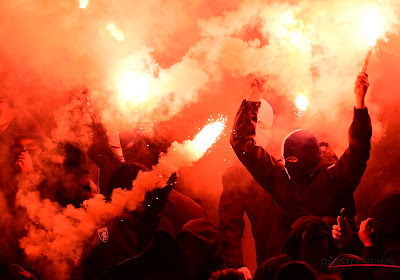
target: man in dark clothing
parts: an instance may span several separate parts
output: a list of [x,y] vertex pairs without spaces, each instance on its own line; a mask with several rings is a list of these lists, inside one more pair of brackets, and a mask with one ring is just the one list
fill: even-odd
[[368,87],[367,73],[360,73],[357,78],[354,90],[356,99],[356,105],[354,109],[354,118],[349,130],[349,146],[338,161],[329,151],[329,146],[323,143],[321,148],[313,132],[306,130],[297,130],[290,134],[283,143],[283,159],[277,159],[269,154],[263,147],[257,146],[254,139],[258,108],[260,104],[259,100],[263,92],[263,80],[255,79],[249,96],[242,104],[237,114],[230,141],[237,156],[261,186],[270,193],[274,200],[286,210],[285,216],[278,218],[293,222],[300,216],[311,215],[321,217],[330,216],[335,218],[342,208],[346,208],[350,216],[355,216],[355,210],[353,193],[356,189],[366,168],[366,163],[369,158],[371,145],[370,141],[372,133],[371,123],[367,108],[365,106],[365,97]]
[[270,279],[274,279],[275,275],[283,265],[295,261],[301,261],[310,265],[318,271],[322,271],[321,259],[328,260],[330,257],[335,256],[336,251],[332,236],[330,234],[330,228],[321,218],[313,216],[302,216],[292,226],[292,228],[288,238],[284,246],[284,254],[270,259],[268,260],[258,267],[254,277],[255,280]]
[[[280,254],[287,235],[281,232],[278,222],[276,212],[281,210],[271,197],[254,179],[240,161],[236,161],[222,176],[223,189],[220,199],[218,212],[219,214],[219,225],[222,242],[222,255],[225,267],[246,269],[244,264],[241,246],[241,241],[245,224],[243,216],[245,211],[250,221],[255,242],[257,258],[257,264],[259,265],[264,261],[272,257]],[[271,136],[273,113],[272,109],[268,102],[262,99],[256,130],[257,143],[265,147]],[[269,241],[273,236],[274,242]]]
[[[133,212],[125,212],[111,220],[104,221],[97,231],[93,233],[93,238],[80,271],[77,271],[75,278],[80,279],[99,279],[110,269],[111,279],[166,279],[179,279],[183,275],[190,272],[186,268],[194,268],[199,266],[191,265],[182,266],[183,262],[188,259],[179,248],[179,243],[175,239],[185,230],[185,237],[192,236],[202,244],[211,239],[213,244],[219,241],[218,232],[212,224],[204,220],[206,218],[203,208],[190,199],[171,189],[174,181],[170,179],[166,187],[162,189],[157,189],[146,193],[145,201]],[[129,163],[122,166],[113,173],[109,185],[109,189],[119,188],[132,189],[132,182],[140,171],[149,171],[145,166],[135,163]],[[152,267],[157,270],[140,271],[140,275],[135,272],[138,263],[142,263],[142,267]],[[196,248],[186,248],[187,244],[183,241],[184,248],[189,249],[192,254],[196,255]],[[194,220],[203,221],[192,226],[188,226],[189,222]],[[204,246],[210,251],[216,251],[215,246]],[[193,241],[193,238],[184,238],[180,236],[179,240]],[[161,265],[166,261],[170,266]],[[172,271],[177,274],[171,278]],[[210,238],[210,232],[216,233]]]

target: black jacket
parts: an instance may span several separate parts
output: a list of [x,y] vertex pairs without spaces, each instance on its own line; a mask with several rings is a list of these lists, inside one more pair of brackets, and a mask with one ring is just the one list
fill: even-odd
[[367,109],[354,109],[354,118],[349,130],[349,146],[341,157],[333,162],[322,157],[320,164],[315,168],[306,182],[301,184],[296,184],[289,179],[282,161],[272,156],[264,149],[256,144],[254,140],[257,114],[261,102],[248,102],[244,100],[237,114],[230,141],[237,156],[257,181],[274,199],[278,203],[287,210],[286,219],[294,222],[298,217],[306,215],[314,215],[320,217],[331,216],[336,217],[342,208],[347,208],[349,215],[355,215],[355,210],[353,194],[357,187],[366,168],[366,163],[369,158],[371,145],[370,141],[372,134],[371,121]]

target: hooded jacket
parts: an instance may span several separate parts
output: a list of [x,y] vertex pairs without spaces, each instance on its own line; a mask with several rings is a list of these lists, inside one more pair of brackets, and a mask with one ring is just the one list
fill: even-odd
[[355,208],[353,194],[360,182],[361,178],[365,171],[370,154],[372,130],[371,121],[367,109],[354,109],[354,118],[349,130],[349,146],[339,160],[334,156],[328,146],[318,165],[311,171],[305,183],[297,183],[290,180],[282,161],[270,155],[264,148],[257,146],[254,140],[257,114],[261,102],[248,102],[244,99],[237,113],[230,140],[231,145],[240,160],[260,185],[273,197],[276,202],[286,209],[286,219],[294,222],[299,216],[312,215],[320,217],[331,216],[336,217],[342,208],[346,208],[350,216],[355,216]]

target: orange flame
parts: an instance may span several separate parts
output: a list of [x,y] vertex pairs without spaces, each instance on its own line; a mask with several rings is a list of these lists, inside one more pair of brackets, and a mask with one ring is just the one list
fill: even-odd
[[377,41],[379,38],[384,36],[387,31],[387,23],[383,14],[382,16],[382,9],[377,4],[373,4],[365,7],[360,23],[362,30],[363,35],[366,39],[366,43],[370,46],[376,46]]
[[210,123],[203,128],[196,136],[193,140],[192,142],[193,146],[193,151],[197,154],[199,158],[214,144],[224,129],[225,127],[226,119],[221,117],[220,119],[211,123]]

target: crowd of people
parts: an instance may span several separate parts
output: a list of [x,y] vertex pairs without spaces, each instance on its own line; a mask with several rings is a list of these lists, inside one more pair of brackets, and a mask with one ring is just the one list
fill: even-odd
[[[372,126],[365,99],[369,84],[367,74],[362,72],[357,77],[354,89],[355,98],[354,115],[349,131],[349,146],[339,158],[327,142],[320,142],[311,131],[303,129],[293,131],[283,140],[281,158],[271,156],[266,147],[271,134],[273,114],[272,108],[263,97],[265,80],[255,77],[250,84],[250,94],[241,104],[236,116],[230,139],[231,146],[239,159],[222,175],[223,188],[218,207],[219,225],[212,223],[203,207],[178,191],[180,182],[178,171],[170,177],[164,188],[147,192],[144,200],[135,211],[126,211],[111,219],[104,220],[93,233],[79,261],[70,271],[69,279],[188,279],[192,280],[255,279],[400,279],[400,193],[391,193],[372,207],[370,218],[357,225],[354,194],[366,169],[371,149]],[[49,275],[40,270],[33,259],[28,260],[19,242],[27,233],[27,212],[15,201],[25,177],[39,174],[36,189],[42,198],[58,203],[62,207],[72,206],[82,207],[84,201],[100,193],[109,201],[114,189],[119,188],[135,191],[132,183],[140,172],[149,172],[171,144],[151,126],[140,131],[135,129],[117,134],[105,130],[101,124],[93,123],[93,143],[86,151],[75,142],[53,143],[33,115],[19,108],[10,97],[3,95],[0,99],[0,148],[2,156],[0,160],[0,279],[48,279]],[[253,275],[244,263],[241,242],[243,234],[245,212],[249,218],[255,243],[258,268]],[[6,219],[12,220],[13,226],[7,226]]]

